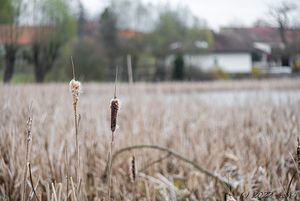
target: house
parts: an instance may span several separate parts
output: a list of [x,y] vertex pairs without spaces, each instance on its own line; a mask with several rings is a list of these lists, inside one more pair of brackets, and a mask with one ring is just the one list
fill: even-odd
[[193,67],[205,72],[210,72],[217,68],[231,74],[250,74],[254,66],[265,73],[278,72],[276,68],[275,71],[272,67],[280,68],[287,67],[281,72],[290,72],[292,67],[300,64],[300,29],[290,29],[286,30],[286,48],[284,44],[277,28],[267,27],[234,28],[230,27],[226,27],[221,29],[219,33],[212,33],[213,37],[213,44],[209,47],[206,40],[197,40],[187,48],[185,43],[177,42],[170,44],[170,54],[166,60],[166,66],[171,67],[174,60],[175,55],[179,52],[183,54],[186,67]]
[[240,28],[227,27],[223,28],[219,31],[223,34],[230,35],[238,40],[242,40],[246,42],[251,44],[254,49],[252,53],[252,59],[253,65],[262,69],[267,69],[271,67],[281,66],[292,67],[299,56],[297,52],[299,53],[300,47],[300,29],[286,29],[284,39],[285,37],[286,42],[284,43],[281,35],[278,28],[270,27],[260,27]]
[[187,48],[181,48],[181,44],[177,42],[170,45],[171,49],[173,49],[171,55],[167,57],[166,62],[166,66],[171,67],[176,54],[176,53],[181,52],[184,57],[184,61],[186,66],[198,69],[204,72],[210,72],[216,69],[221,69],[225,72],[232,74],[247,74],[251,72],[252,64],[252,59],[251,54],[253,50],[251,44],[246,43],[241,40],[237,40],[229,35],[222,34],[218,33],[212,33],[213,37],[213,43],[211,47],[209,47],[208,42],[204,40],[200,40],[196,41],[191,45]]

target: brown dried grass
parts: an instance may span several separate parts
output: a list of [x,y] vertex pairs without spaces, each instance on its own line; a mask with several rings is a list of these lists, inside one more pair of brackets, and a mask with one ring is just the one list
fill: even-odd
[[[122,102],[122,107],[119,112],[118,123],[120,127],[115,145],[115,150],[135,144],[155,144],[174,150],[213,172],[226,177],[229,181],[238,183],[238,192],[272,191],[284,192],[283,188],[287,188],[292,176],[297,169],[290,154],[296,159],[297,136],[299,135],[300,120],[300,98],[299,94],[300,80],[279,80],[230,82],[193,83],[139,84],[135,86],[120,85],[118,95]],[[0,165],[0,200],[20,200],[24,169],[24,155],[26,148],[24,133],[28,116],[28,107],[31,102],[34,119],[32,124],[31,161],[32,178],[39,183],[35,191],[41,200],[66,200],[66,168],[71,177],[75,178],[76,149],[72,140],[74,136],[71,99],[69,91],[65,84],[49,84],[45,85],[5,86],[0,87]],[[196,171],[190,166],[179,161],[172,156],[166,157],[158,163],[155,163],[140,173],[134,189],[128,177],[128,158],[134,154],[129,152],[117,158],[113,165],[112,182],[112,200],[169,200],[176,196],[177,200],[200,200],[208,198],[212,200],[221,200],[228,189],[210,178]],[[107,184],[102,177],[105,171],[110,140],[110,108],[106,106],[110,102],[112,84],[86,84],[78,106],[81,114],[80,133],[78,137],[81,161],[80,172],[82,180],[81,196],[87,200],[102,200],[106,194]],[[234,104],[225,104],[215,98],[209,99],[209,90],[234,92],[247,89],[255,93],[241,100],[237,94]],[[162,157],[162,152],[142,150],[134,153],[136,161],[141,168]],[[287,90],[294,90],[289,93],[290,99],[277,101],[266,94],[275,89],[284,94]],[[298,175],[290,186],[290,193],[299,191]],[[76,200],[76,194],[71,191],[75,184],[71,179],[69,190],[71,200]],[[68,157],[66,157],[65,147],[68,143]],[[27,188],[31,189],[29,182]]]

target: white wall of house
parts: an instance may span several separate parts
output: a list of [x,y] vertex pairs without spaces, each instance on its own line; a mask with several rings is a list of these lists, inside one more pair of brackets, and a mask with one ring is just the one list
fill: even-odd
[[[184,56],[185,65],[188,66],[193,66],[198,68],[202,70],[203,71],[211,71],[213,70],[215,66],[217,66],[224,70],[225,72],[230,73],[250,73],[251,71],[252,65],[251,54],[249,53],[212,53],[210,54],[189,54]],[[167,61],[167,65],[172,65],[172,63],[174,59],[174,55],[168,57],[166,63]]]

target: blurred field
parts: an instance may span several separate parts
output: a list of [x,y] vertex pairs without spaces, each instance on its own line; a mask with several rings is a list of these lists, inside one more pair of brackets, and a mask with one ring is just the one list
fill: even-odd
[[[237,198],[243,192],[276,191],[269,200],[281,200],[277,197],[286,189],[292,176],[296,171],[295,156],[300,125],[300,79],[281,79],[264,81],[239,81],[195,83],[138,84],[133,86],[120,84],[117,91],[121,104],[118,120],[119,129],[117,130],[115,142],[115,151],[124,147],[139,144],[154,144],[169,148],[211,171],[226,178],[230,182],[238,186],[233,195]],[[34,184],[38,183],[36,191],[41,200],[66,200],[66,170],[69,169],[70,175],[74,178],[75,149],[72,102],[67,83],[61,84],[0,86],[0,200],[20,200],[22,183],[25,166],[26,135],[24,134],[31,104],[33,113],[32,137],[30,158]],[[145,149],[121,153],[115,160],[113,166],[113,200],[223,200],[224,193],[232,190],[175,158],[158,151]],[[83,83],[83,92],[80,96],[78,110],[81,116],[79,133],[81,165],[80,176],[83,180],[81,184],[81,193],[77,196],[77,200],[102,200],[106,194],[107,186],[103,179],[110,139],[110,101],[113,95],[113,84]],[[129,181],[129,159],[133,154],[136,159],[137,169],[144,169],[139,173],[135,184]],[[290,192],[299,194],[299,179],[295,179],[290,185]],[[161,161],[147,168],[149,163],[161,157],[166,157]],[[26,194],[32,196],[30,184],[28,178]],[[67,158],[64,150],[68,150]],[[75,200],[71,192],[71,200]],[[300,198],[292,197],[296,200]]]

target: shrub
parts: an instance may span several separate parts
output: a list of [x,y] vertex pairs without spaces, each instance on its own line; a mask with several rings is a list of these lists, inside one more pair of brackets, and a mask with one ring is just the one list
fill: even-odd
[[251,75],[252,77],[257,79],[261,78],[261,72],[259,68],[255,66],[253,66],[251,70]]
[[230,79],[230,75],[220,67],[215,67],[213,71],[214,77],[217,79],[228,80]]

